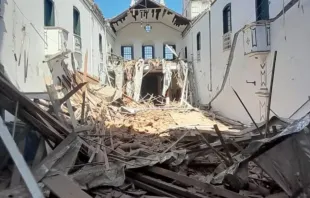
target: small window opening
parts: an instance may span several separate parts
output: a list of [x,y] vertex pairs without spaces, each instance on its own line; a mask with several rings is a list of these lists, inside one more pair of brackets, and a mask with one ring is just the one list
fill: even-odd
[[188,51],[187,53],[187,47],[185,47],[184,52],[184,58],[187,59],[188,57],[188,53],[187,55]]
[[45,0],[44,3],[44,25],[47,26],[55,26],[55,22],[54,7],[54,2],[51,0]]
[[197,51],[200,51],[201,49],[201,36],[200,32],[198,32],[196,38],[197,42],[196,40],[197,44]]
[[232,27],[231,14],[231,4],[229,4],[231,3],[227,4],[223,10],[223,33],[225,34],[232,31]]
[[102,54],[102,36],[103,35],[99,34],[99,50]]
[[256,17],[257,21],[262,20],[269,20],[269,0],[256,0]]
[[74,7],[73,10],[73,30],[74,34],[81,36],[81,32],[80,17],[80,13],[77,8]]
[[[169,60],[174,60],[175,58],[175,56],[171,51],[166,45],[165,43],[164,46],[164,59]],[[172,49],[176,50],[176,46],[174,45],[169,45]]]

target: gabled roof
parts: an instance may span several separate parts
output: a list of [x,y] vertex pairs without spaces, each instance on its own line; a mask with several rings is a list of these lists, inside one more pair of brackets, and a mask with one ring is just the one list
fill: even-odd
[[159,3],[152,0],[139,0],[132,6],[126,10],[122,13],[115,17],[110,20],[111,27],[115,33],[130,23],[135,22],[141,22],[141,19],[145,19],[149,22],[159,21],[176,30],[182,32],[191,21],[187,18]]

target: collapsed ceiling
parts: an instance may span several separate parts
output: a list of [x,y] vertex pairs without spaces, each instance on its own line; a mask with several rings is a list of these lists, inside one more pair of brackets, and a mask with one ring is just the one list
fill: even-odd
[[130,8],[119,15],[110,20],[111,27],[115,33],[128,25],[128,24],[133,23],[139,23],[144,22],[146,23],[161,22],[167,26],[180,32],[182,32],[186,28],[190,21],[190,20],[162,5],[152,0],[140,0]]

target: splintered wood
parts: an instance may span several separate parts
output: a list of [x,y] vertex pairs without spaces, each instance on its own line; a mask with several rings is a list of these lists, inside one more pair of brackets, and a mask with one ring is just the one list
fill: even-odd
[[[43,183],[38,185],[46,197],[52,198],[56,196],[60,198],[76,197],[147,198],[179,197],[190,198],[215,197],[230,198],[265,197],[272,192],[281,192],[280,187],[255,164],[245,165],[239,172],[243,174],[240,178],[234,168],[242,159],[241,152],[250,141],[258,136],[247,131],[239,133],[234,124],[226,125],[214,119],[210,115],[206,116],[204,112],[189,105],[184,97],[183,104],[172,101],[168,106],[161,97],[150,96],[137,101],[123,91],[113,87],[101,85],[98,80],[88,75],[86,68],[83,73],[70,71],[65,67],[61,67],[65,71],[60,72],[57,65],[53,68],[58,69],[58,76],[53,76],[53,81],[46,79],[46,85],[50,100],[37,99],[31,100],[18,90],[0,73],[0,106],[36,130],[40,136],[40,142],[31,166],[34,182]],[[0,197],[32,197],[28,192],[33,192],[34,188],[30,186],[31,182],[16,187],[15,176],[8,180],[0,183]],[[123,68],[132,80],[132,63]],[[17,159],[12,150],[12,146],[6,143],[13,158]],[[16,170],[5,166],[0,167],[5,167],[15,175]],[[15,135],[16,126],[16,120],[13,124],[13,134]],[[11,189],[4,189],[11,183]],[[157,68],[158,62],[151,63]],[[233,123],[229,120],[225,119],[225,123]],[[249,176],[243,172],[251,172]],[[9,144],[14,144],[12,138]],[[3,128],[8,132],[4,124]],[[25,171],[21,175],[25,177]]]

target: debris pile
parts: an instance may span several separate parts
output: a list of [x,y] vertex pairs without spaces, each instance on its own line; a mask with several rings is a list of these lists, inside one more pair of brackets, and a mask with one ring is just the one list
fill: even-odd
[[[241,128],[241,124],[192,107],[187,104],[172,103],[168,106],[164,104],[155,107],[151,99],[138,102],[113,87],[102,86],[85,73],[72,72],[63,67],[63,71],[52,77],[54,81],[46,79],[46,84],[50,100],[37,99],[31,100],[13,86],[4,74],[0,74],[0,106],[34,129],[41,142],[36,149],[34,159],[27,161],[34,178],[45,197],[76,198],[104,197],[119,198],[142,197],[146,198],[175,197],[193,198],[212,197],[239,198],[246,197],[279,197],[308,195],[308,160],[306,155],[310,145],[309,127],[310,115],[292,123],[273,116],[268,123],[273,130],[264,137],[259,134],[264,131],[265,123],[261,123],[254,127]],[[34,195],[33,187],[26,182],[22,169],[16,165],[25,183],[20,182],[20,179],[12,185],[14,179],[7,172],[19,175],[14,165],[8,163],[2,167],[0,186],[0,197],[30,197]],[[16,163],[18,157],[8,149],[12,159]],[[13,124],[13,135],[15,132],[16,119]],[[1,129],[8,131],[4,124]],[[292,153],[295,148],[299,154]],[[291,165],[287,162],[289,157]],[[212,119],[212,117],[223,120]]]

